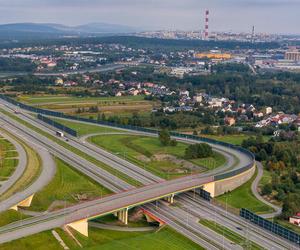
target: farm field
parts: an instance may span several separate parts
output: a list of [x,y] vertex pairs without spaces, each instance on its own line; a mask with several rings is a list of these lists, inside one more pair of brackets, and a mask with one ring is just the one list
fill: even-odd
[[[134,113],[144,115],[152,110],[157,104],[156,102],[148,101],[144,100],[144,96],[132,96],[110,97],[77,97],[66,95],[54,95],[56,96],[48,95],[21,95],[23,96],[18,96],[17,100],[27,104],[46,109],[48,109],[66,113],[66,114],[79,115],[85,117],[92,117],[96,118],[99,113],[107,115],[115,115],[128,116]],[[90,108],[94,108],[97,107],[98,111],[91,111]]]
[[184,160],[184,153],[188,145],[183,143],[179,143],[174,147],[171,146],[163,147],[158,139],[159,138],[131,135],[101,135],[89,138],[89,141],[101,147],[146,169],[156,175],[166,179],[171,179],[191,174],[199,173],[209,169],[213,169],[225,164],[226,160],[224,156],[215,152],[213,157],[192,160],[190,161]]

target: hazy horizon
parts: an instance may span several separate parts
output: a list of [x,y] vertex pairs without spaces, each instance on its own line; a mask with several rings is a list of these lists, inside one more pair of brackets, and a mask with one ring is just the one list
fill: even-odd
[[299,11],[300,7],[300,0],[205,0],[201,1],[197,0],[187,0],[183,1],[175,0],[149,0],[145,1],[141,0],[64,0],[0,0],[0,8],[1,12],[0,21],[1,24],[26,22],[35,23],[57,23],[72,26],[80,25],[88,23],[104,23],[117,24],[152,30],[170,29],[175,30],[199,30],[204,28],[204,13],[205,9],[210,9],[210,30],[217,31],[250,32],[253,24],[257,32],[289,34],[300,34],[298,26],[300,19]]

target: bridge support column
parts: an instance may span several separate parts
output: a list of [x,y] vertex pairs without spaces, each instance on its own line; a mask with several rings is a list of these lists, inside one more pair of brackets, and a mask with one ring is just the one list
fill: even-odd
[[71,228],[75,230],[85,236],[88,237],[88,220],[86,219],[82,219],[84,220],[77,221],[66,225],[66,226]]
[[172,194],[171,196],[167,197],[167,201],[171,204],[175,203],[174,202],[174,196],[176,195]]
[[118,212],[118,219],[126,225],[128,225],[128,208],[126,208]]
[[210,182],[212,183],[208,183],[203,186],[203,188],[205,191],[209,192],[212,198],[215,197],[215,182]]
[[20,202],[14,206],[9,209],[11,209],[17,211],[18,211],[18,207],[30,207],[32,200],[34,196],[34,194],[33,194],[24,200]]

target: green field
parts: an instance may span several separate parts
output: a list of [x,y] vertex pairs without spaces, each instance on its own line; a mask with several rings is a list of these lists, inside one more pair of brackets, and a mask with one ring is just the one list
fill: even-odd
[[[244,140],[245,140],[252,136],[251,135],[243,134],[240,134],[236,135],[201,135],[201,136],[213,139],[220,141],[225,142],[236,145],[241,145]],[[264,140],[267,141],[271,138],[268,136],[264,136]]]
[[262,213],[268,213],[273,212],[273,209],[262,202],[256,199],[256,198],[253,194],[251,189],[251,185],[254,180],[257,174],[253,174],[255,175],[247,182],[241,186],[234,190],[216,198],[217,200],[225,205],[227,204],[230,207],[236,208],[238,209],[245,208],[255,213],[261,214]]
[[2,137],[0,137],[0,181],[4,181],[13,174],[18,164],[18,153],[15,148],[13,144],[6,139]]
[[103,127],[80,122],[71,121],[62,119],[52,118],[50,119],[52,119],[76,131],[77,131],[78,135],[81,136],[89,134],[102,133],[123,132],[120,130],[107,127]]
[[201,224],[211,229],[217,233],[224,236],[224,237],[238,245],[242,246],[245,249],[258,250],[263,249],[263,248],[251,241],[247,241],[247,239],[246,238],[227,228],[219,224],[209,220],[203,219],[202,219],[198,222]]
[[174,178],[190,174],[199,173],[209,169],[213,169],[225,164],[226,160],[221,154],[215,153],[213,157],[188,161],[183,160],[185,150],[188,145],[183,143],[179,143],[174,147],[171,146],[163,147],[158,139],[159,138],[131,135],[102,135],[89,138],[89,141],[117,155],[130,161],[163,178],[168,179]]
[[141,183],[121,172],[116,170],[105,164],[99,161],[90,155],[83,152],[75,147],[72,146],[56,137],[54,134],[52,135],[36,127],[29,123],[10,113],[0,108],[0,112],[1,112],[20,123],[38,133],[44,136],[67,149],[76,154],[87,160],[101,168],[102,168],[107,171],[114,175],[116,175],[121,179],[135,186],[141,186]]
[[16,221],[22,220],[27,218],[29,217],[17,211],[13,210],[10,210],[0,213],[0,227],[4,226],[5,225],[9,224]]
[[59,95],[22,95],[17,98],[17,100],[28,104],[47,104],[54,103],[52,104],[67,103],[84,103],[91,102],[97,104],[97,103],[112,102],[127,102],[140,101],[144,100],[144,96],[138,95],[140,96],[132,96],[110,97],[77,97],[65,95],[57,96]]
[[85,200],[93,199],[97,197],[101,197],[110,194],[111,192],[103,187],[95,183],[87,177],[77,172],[68,165],[59,159],[55,159],[57,167],[57,171],[53,180],[42,190],[35,194],[30,210],[41,211],[47,210],[50,205],[54,202],[58,203],[54,208],[60,208],[66,205],[77,203],[82,199]]
[[[157,232],[122,232],[89,228],[89,238],[76,234],[77,238],[83,246],[83,248],[81,248],[68,236],[60,229],[55,229],[59,234],[70,249],[109,250],[121,249],[132,250],[198,250],[203,249],[188,239],[167,227]],[[19,250],[21,245],[23,250],[53,250],[62,249],[56,239],[52,236],[51,231],[47,231],[38,234],[0,245],[0,250]]]

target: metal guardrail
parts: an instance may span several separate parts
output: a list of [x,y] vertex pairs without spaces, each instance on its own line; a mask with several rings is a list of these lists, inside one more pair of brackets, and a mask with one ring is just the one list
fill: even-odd
[[273,233],[290,241],[297,244],[300,248],[300,235],[291,230],[288,229],[282,226],[277,223],[274,223],[257,215],[246,209],[242,208],[240,211],[240,216],[245,219]]
[[[158,130],[129,125],[125,125],[117,124],[105,121],[101,121],[68,115],[65,115],[64,113],[43,109],[38,108],[28,105],[24,104],[13,99],[3,94],[0,94],[0,98],[6,101],[23,109],[39,114],[61,118],[85,122],[89,123],[102,125],[109,126],[117,128],[130,130],[149,133],[152,134],[158,134],[159,132]],[[201,137],[193,135],[189,135],[176,132],[170,132],[170,135],[175,137],[182,138],[191,139],[196,141],[209,143],[226,147],[236,150],[245,154],[251,159],[251,163],[247,165],[242,167],[222,174],[218,174],[214,176],[214,180],[216,181],[224,179],[235,176],[246,171],[250,169],[254,166],[255,162],[255,158],[253,154],[249,151],[241,147],[227,143],[204,137]]]

